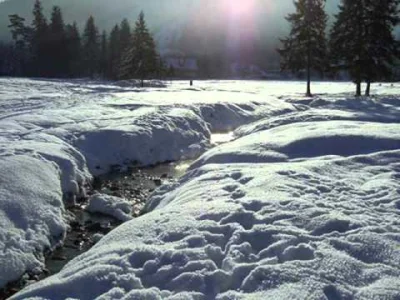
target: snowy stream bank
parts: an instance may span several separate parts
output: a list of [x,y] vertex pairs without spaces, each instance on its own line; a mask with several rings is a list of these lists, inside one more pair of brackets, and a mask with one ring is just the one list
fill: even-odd
[[[322,96],[308,100],[294,91],[302,89],[298,83],[230,82],[203,82],[194,90],[189,90],[178,82],[165,89],[143,90],[75,81],[65,83],[11,79],[3,79],[4,93],[0,95],[0,104],[4,111],[0,116],[0,151],[1,177],[0,210],[1,286],[28,271],[34,272],[44,268],[43,252],[61,245],[68,226],[64,205],[74,204],[79,197],[86,197],[83,187],[96,176],[106,173],[111,169],[126,171],[131,167],[166,161],[189,160],[202,154],[178,181],[167,183],[153,192],[145,208],[147,214],[127,222],[103,237],[92,249],[69,262],[59,273],[24,289],[11,299],[267,299],[396,299],[400,297],[400,242],[399,237],[400,179],[400,87],[387,85],[375,86],[384,97],[367,99],[355,99],[344,93],[353,87],[349,84],[325,83],[315,84]],[[225,136],[211,136],[211,132],[237,129],[233,143]],[[23,84],[34,96],[22,97],[16,87]],[[114,205],[122,219],[127,212],[124,203]],[[93,207],[104,205],[109,200],[95,198]],[[212,149],[211,142],[227,142]]]

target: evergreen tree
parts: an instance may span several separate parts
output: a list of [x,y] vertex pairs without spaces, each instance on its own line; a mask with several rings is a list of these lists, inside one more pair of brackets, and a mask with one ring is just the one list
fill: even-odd
[[108,47],[107,34],[104,30],[101,36],[100,55],[100,73],[103,78],[106,77],[107,73],[108,57]]
[[325,0],[296,0],[294,3],[296,8],[296,12],[288,15],[286,18],[291,26],[291,32],[287,38],[281,40],[283,47],[277,50],[281,56],[281,66],[282,70],[289,70],[295,73],[306,70],[307,78],[307,95],[311,97],[311,70],[315,70],[321,73],[325,71],[327,63],[327,52],[325,32],[327,20],[327,16],[324,10],[325,6]]
[[154,40],[148,30],[144,17],[144,13],[141,12],[135,26],[130,46],[126,50],[123,59],[120,74],[121,78],[130,78],[132,77],[141,79],[141,86],[144,86],[144,79],[148,78],[156,74],[158,66],[158,57]]
[[14,54],[9,57],[9,62],[11,65],[11,73],[18,76],[22,76],[27,74],[30,60],[30,49],[31,51],[30,45],[32,34],[32,28],[25,26],[25,19],[15,14],[13,15],[9,15],[10,25],[7,27],[10,28],[14,44],[12,53]]
[[120,27],[120,46],[122,51],[125,51],[128,47],[131,41],[132,36],[131,33],[131,28],[129,23],[127,19],[125,19],[121,22]]
[[67,50],[68,56],[68,63],[67,70],[68,76],[72,77],[81,76],[81,55],[82,57],[81,50],[81,39],[79,31],[75,22],[71,25],[67,25],[66,28]]
[[32,64],[33,71],[33,75],[38,76],[48,76],[47,70],[49,69],[49,63],[48,59],[49,55],[48,44],[48,28],[47,21],[43,13],[43,9],[40,0],[35,0],[33,11],[33,15],[32,28],[33,29],[31,42],[32,56],[33,61]]
[[108,64],[107,77],[112,78],[110,79],[115,79],[118,77],[119,67],[121,63],[121,57],[122,53],[120,41],[121,41],[120,36],[120,29],[118,25],[115,25],[110,34],[109,40],[108,55]]
[[0,76],[7,76],[16,75],[14,72],[14,61],[13,57],[14,53],[14,48],[12,44],[0,42]]
[[61,10],[58,6],[54,6],[52,11],[51,18],[51,22],[49,26],[49,46],[51,66],[50,75],[58,77],[65,77],[67,74],[68,59],[67,38],[65,29],[65,25],[63,19]]
[[366,40],[366,15],[365,0],[343,0],[339,6],[339,12],[331,32],[330,47],[331,55],[333,66],[336,70],[347,70],[350,76],[356,85],[356,96],[361,96],[361,84],[363,80],[363,76],[366,72],[367,65],[369,61]]
[[364,75],[367,85],[365,95],[370,96],[370,86],[372,82],[379,80],[390,80],[393,72],[393,66],[397,58],[400,58],[399,43],[395,38],[394,33],[394,27],[397,26],[400,20],[398,8],[400,4],[400,0],[366,0],[366,33],[365,42],[367,46],[367,55],[368,59],[367,64],[368,66],[365,71]]
[[83,73],[88,76],[93,77],[98,73],[99,69],[99,60],[100,52],[98,31],[93,16],[90,16],[86,24],[83,35],[83,69],[84,67]]

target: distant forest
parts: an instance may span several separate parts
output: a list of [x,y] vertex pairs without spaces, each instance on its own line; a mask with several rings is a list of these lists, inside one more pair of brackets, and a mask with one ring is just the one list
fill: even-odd
[[31,26],[25,25],[25,19],[16,14],[9,16],[10,22],[9,27],[11,31],[14,44],[1,44],[0,49],[0,69],[4,74],[18,76],[69,78],[78,77],[85,77],[115,79],[137,78],[143,80],[149,78],[160,77],[167,72],[160,57],[157,52],[154,40],[147,27],[143,13],[140,14],[133,28],[125,18],[120,24],[116,24],[109,34],[105,31],[100,33],[95,23],[95,17],[89,16],[82,34],[80,33],[76,24],[64,24],[62,10],[57,6],[53,6],[50,21],[44,16],[41,1],[36,0],[33,9],[33,20]]
[[[232,77],[235,60],[226,51],[226,40],[216,33],[214,38],[205,44],[199,40],[199,46],[203,52],[192,55],[193,64],[188,64],[189,72],[184,73],[175,71],[175,65],[180,65],[182,57],[175,53],[177,63],[172,63],[166,55],[158,53],[155,41],[147,26],[143,12],[133,25],[126,18],[110,30],[100,32],[96,24],[96,16],[90,16],[81,33],[76,23],[66,24],[61,9],[55,5],[49,17],[44,16],[41,0],[36,0],[32,12],[32,22],[27,25],[25,19],[16,14],[9,16],[9,28],[14,42],[0,44],[0,75],[63,78],[86,77],[110,79],[114,80],[135,78],[143,80],[153,78],[179,77],[214,78],[227,78]],[[328,31],[328,16],[325,10],[326,0],[295,0],[295,12],[286,17],[291,30],[288,36],[281,39],[281,45],[273,54],[260,45],[267,41],[259,41],[260,46],[248,48],[242,47],[253,60],[245,62],[252,67],[247,69],[240,66],[239,62],[234,75],[245,79],[256,71],[259,77],[269,78],[267,72],[263,72],[270,61],[276,61],[280,55],[280,73],[272,75],[289,78],[306,78],[308,83],[307,94],[311,94],[311,78],[352,79],[357,85],[357,95],[361,94],[360,86],[362,81],[367,83],[367,95],[371,83],[378,81],[392,81],[398,79],[399,44],[394,35],[394,29],[399,23],[399,0],[362,1],[358,0],[342,0],[332,27]],[[182,49],[195,47],[197,45],[181,45]]]

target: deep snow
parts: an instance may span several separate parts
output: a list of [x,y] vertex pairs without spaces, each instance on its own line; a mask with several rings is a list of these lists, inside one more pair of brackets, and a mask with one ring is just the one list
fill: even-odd
[[[146,207],[147,214],[124,224],[101,239],[94,248],[70,262],[61,272],[20,292],[13,299],[326,299],[396,299],[400,297],[400,225],[398,220],[400,205],[400,85],[376,85],[374,90],[384,96],[368,99],[351,98],[352,85],[345,83],[317,83],[314,88],[319,97],[311,99],[302,97],[303,85],[296,82],[196,82],[193,89],[185,82],[176,82],[165,88],[140,90],[128,86],[79,81],[66,82],[19,79],[1,79],[0,105],[0,165],[0,209],[2,225],[0,239],[0,275],[10,268],[14,275],[1,278],[2,285],[26,272],[43,268],[42,252],[62,241],[67,225],[63,200],[72,202],[85,191],[81,187],[95,175],[133,165],[146,165],[164,161],[194,158],[222,140],[211,139],[211,132],[236,130],[223,144],[209,150],[193,163],[186,174],[177,182],[162,186],[153,193]],[[123,203],[114,205],[100,196],[93,201],[100,208],[117,208],[112,212],[129,213]]]

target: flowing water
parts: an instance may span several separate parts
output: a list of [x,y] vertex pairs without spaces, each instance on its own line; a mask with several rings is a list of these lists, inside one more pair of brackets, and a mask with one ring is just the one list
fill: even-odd
[[[12,284],[1,292],[0,290],[0,299],[6,299],[27,285],[41,280],[47,277],[57,273],[71,260],[87,251],[104,235],[119,226],[121,222],[109,216],[101,214],[95,214],[85,211],[88,199],[82,199],[76,206],[68,208],[68,214],[71,219],[70,228],[62,246],[56,249],[50,254],[46,258],[45,264],[46,268],[43,273],[39,275],[27,274],[19,281]],[[114,172],[95,179],[93,187],[88,193],[89,196],[97,192],[123,198],[132,203],[133,211],[133,217],[139,217],[143,208],[151,193],[158,187],[170,181],[176,180],[183,176],[194,160],[182,161],[165,163],[150,167],[144,168],[139,168],[126,172]],[[216,146],[233,140],[234,136],[232,132],[226,133],[216,133],[211,135],[211,145]]]

